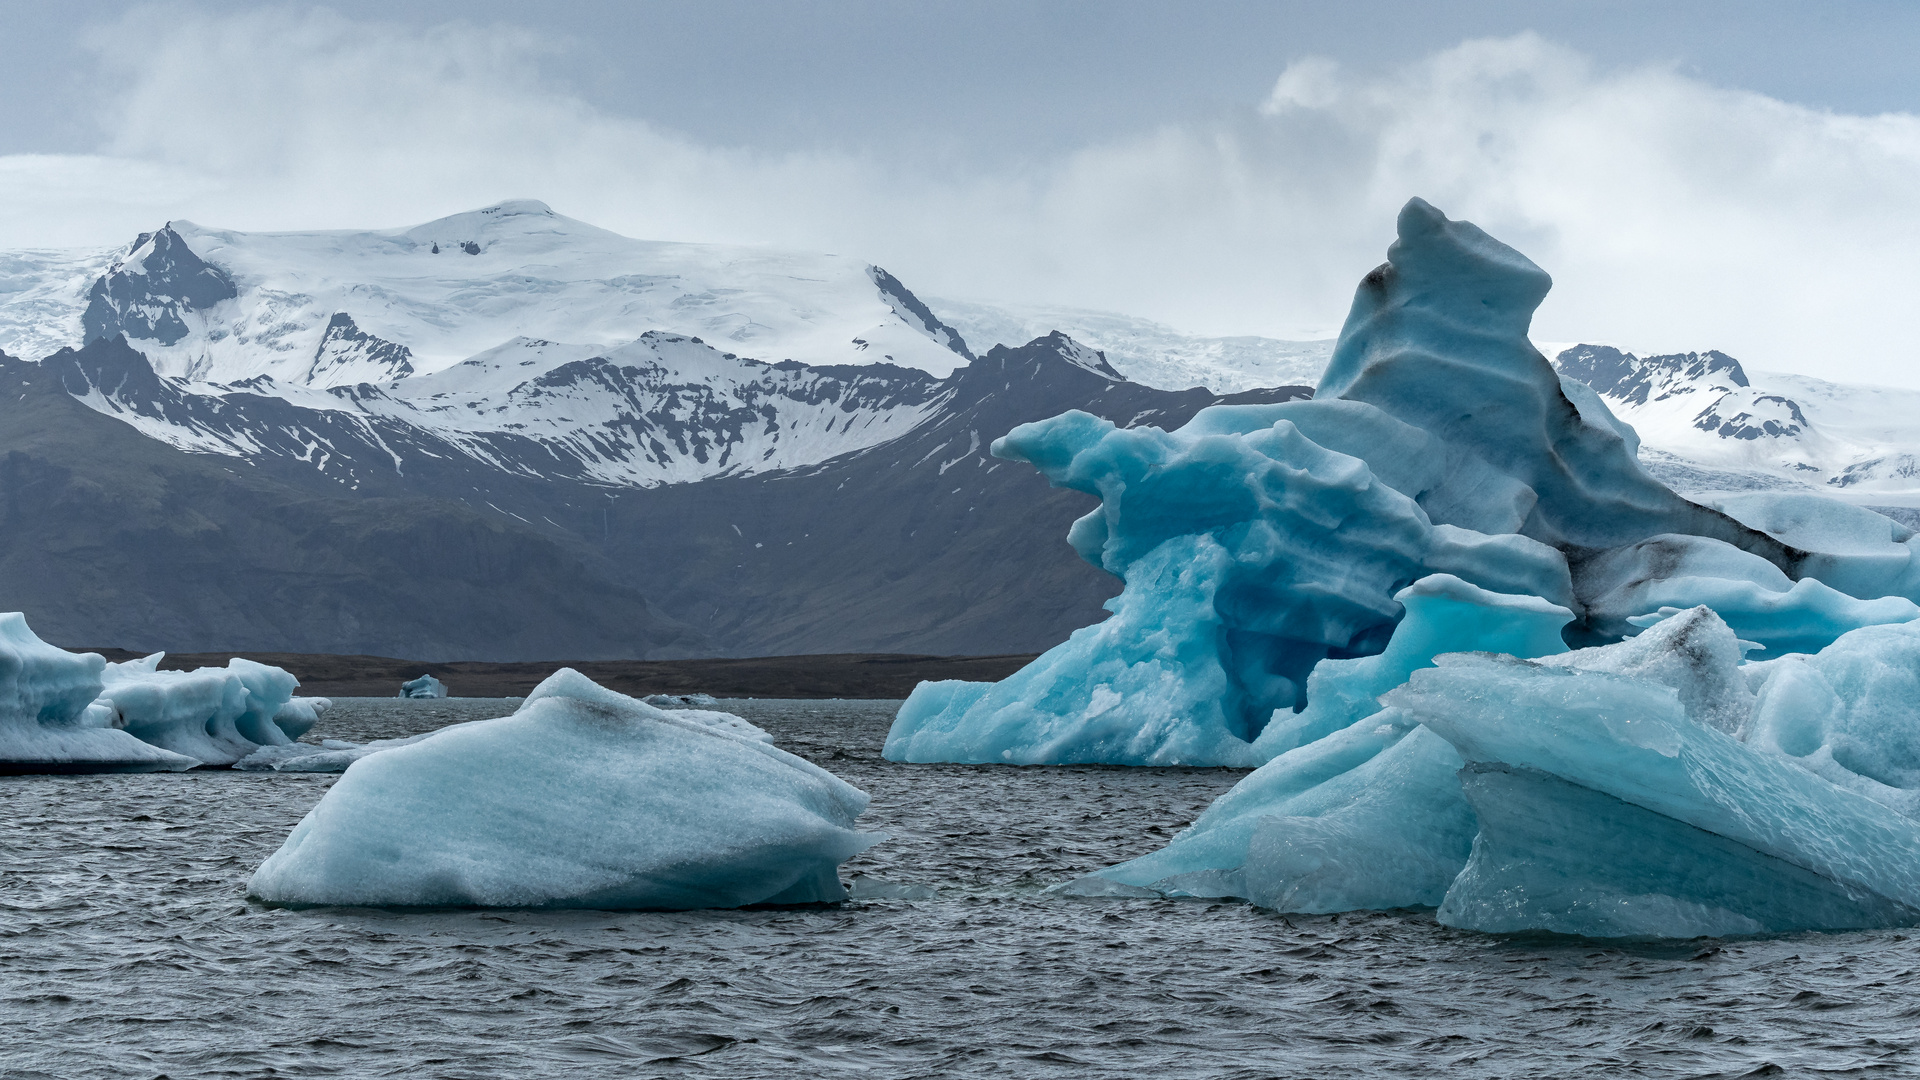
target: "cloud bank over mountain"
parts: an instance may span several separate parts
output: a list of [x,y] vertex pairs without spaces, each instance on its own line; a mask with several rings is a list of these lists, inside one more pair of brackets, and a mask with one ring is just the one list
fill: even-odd
[[1608,67],[1533,34],[1466,42],[1393,69],[1359,71],[1316,57],[1277,65],[1273,92],[1204,120],[1165,123],[1014,164],[965,162],[844,147],[774,151],[710,143],[651,121],[646,100],[615,114],[542,75],[566,43],[521,28],[456,23],[424,29],[279,9],[221,16],[142,10],[93,33],[102,141],[96,153],[0,156],[0,234],[9,246],[113,245],[170,217],[242,229],[319,228],[422,220],[507,197],[530,197],[633,237],[776,245],[845,253],[889,266],[932,294],[1121,310],[1203,333],[1304,337],[1334,333],[1355,273],[1380,261],[1393,208],[1418,193],[1518,244],[1557,278],[1534,328],[1539,340],[1606,340],[1647,353],[1713,345],[1762,368],[1920,387],[1906,311],[1920,278],[1909,255],[1920,238],[1920,115],[1839,115],[1707,83],[1668,67]]

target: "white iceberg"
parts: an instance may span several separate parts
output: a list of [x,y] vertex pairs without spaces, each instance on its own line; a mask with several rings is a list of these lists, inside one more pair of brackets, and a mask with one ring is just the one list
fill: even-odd
[[429,674],[423,674],[417,678],[403,683],[397,696],[404,699],[438,699],[447,697],[448,693],[446,685]]
[[839,901],[847,896],[837,877],[837,864],[883,838],[854,828],[869,797],[826,771],[747,734],[607,691],[568,668],[544,681],[511,717],[453,725],[412,744],[374,752],[354,762],[251,879],[250,894],[275,904],[446,905],[673,909]]
[[74,654],[44,643],[32,632],[21,612],[0,613],[0,773],[155,771],[180,771],[200,765],[200,761],[142,741],[121,728],[121,720],[110,707],[99,704],[105,660],[97,654]]
[[288,709],[299,681],[283,669],[240,658],[231,659],[226,668],[200,668],[193,671],[168,671],[157,668],[165,653],[155,653],[138,660],[105,665],[98,705],[116,717],[115,723],[142,741],[211,765],[231,765],[262,747],[285,745],[293,741],[277,720],[285,709],[290,726],[306,721],[305,712],[319,713],[309,698],[307,709]]

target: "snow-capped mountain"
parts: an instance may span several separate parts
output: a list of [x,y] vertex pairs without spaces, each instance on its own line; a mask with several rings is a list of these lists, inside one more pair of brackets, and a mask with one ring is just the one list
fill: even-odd
[[792,362],[770,365],[730,355],[680,335],[650,331],[631,343],[610,349],[518,338],[432,375],[322,389],[280,383],[266,375],[225,385],[161,377],[118,335],[44,360],[80,402],[177,448],[253,461],[270,458],[298,461],[353,488],[372,471],[402,473],[459,458],[481,468],[518,476],[640,487],[796,467],[875,445],[909,431],[936,409],[948,389],[928,372],[883,364],[816,368]]
[[1641,460],[1650,471],[1683,493],[1700,496],[1758,488],[1807,488],[1858,503],[1906,506],[1920,503],[1920,392],[1833,383],[1797,375],[1747,371],[1737,359],[1715,350],[1640,357],[1612,347],[1583,344],[1547,350],[1561,374],[1592,387],[1615,415],[1631,424],[1642,440]]
[[104,259],[97,253],[22,253],[0,258],[0,350],[31,358],[123,332],[162,375],[223,384],[268,375],[283,385],[325,387],[383,382],[440,371],[519,337],[611,347],[653,330],[701,338],[725,350],[770,363],[792,360],[818,365],[891,364],[945,376],[970,358],[965,343],[886,271],[849,258],[740,247],[636,241],[557,214],[540,202],[515,200],[406,229],[359,232],[247,233],[173,221]]

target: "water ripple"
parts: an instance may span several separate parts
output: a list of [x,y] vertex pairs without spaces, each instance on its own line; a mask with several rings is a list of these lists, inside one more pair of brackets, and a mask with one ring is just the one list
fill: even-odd
[[[9,1077],[552,1077],[653,1076],[1100,1077],[1557,1076],[1580,1072],[1647,1077],[1915,1074],[1920,950],[1907,933],[1881,932],[1625,947],[1555,938],[1498,938],[1446,929],[1422,912],[1283,917],[1242,905],[1170,900],[1062,900],[1043,893],[1054,882],[1156,848],[1240,775],[1226,770],[895,766],[877,758],[892,705],[860,702],[748,702],[736,709],[875,796],[867,823],[894,836],[846,867],[883,882],[934,887],[936,899],[875,899],[818,909],[675,913],[281,910],[246,903],[244,880],[331,783],[331,776],[225,773],[0,778],[0,1072]],[[389,738],[511,708],[513,702],[347,702],[327,719],[329,737]]]

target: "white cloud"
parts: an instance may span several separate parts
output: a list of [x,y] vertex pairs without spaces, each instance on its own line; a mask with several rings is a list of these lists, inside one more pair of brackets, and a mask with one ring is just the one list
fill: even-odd
[[1920,385],[1909,312],[1920,285],[1920,117],[1836,115],[1702,83],[1661,68],[1599,70],[1579,55],[1530,36],[1466,43],[1389,74],[1362,75],[1310,58],[1281,71],[1271,96],[1215,123],[1165,127],[1075,149],[1017,172],[957,174],[938,164],[832,152],[775,154],[707,145],[634,116],[608,115],[541,81],[536,61],[560,47],[520,30],[455,24],[425,32],[270,10],[227,18],[143,14],[100,34],[102,76],[119,88],[102,117],[109,137],[98,156],[0,157],[0,246],[119,241],[172,216],[245,229],[405,225],[511,196],[540,197],[568,214],[638,237],[780,244],[860,255],[886,265],[923,292],[1122,309],[1201,331],[1295,335],[1338,328],[1356,279],[1383,256],[1397,206],[1415,193],[1515,244],[1557,278],[1535,329],[1542,339],[1600,338],[1644,349],[1720,347],[1752,363],[1848,379]]

